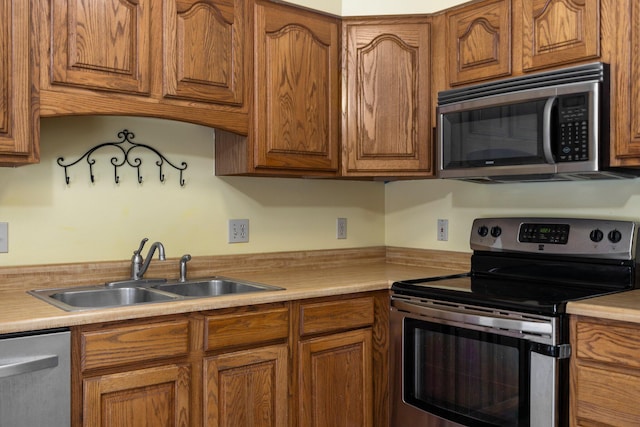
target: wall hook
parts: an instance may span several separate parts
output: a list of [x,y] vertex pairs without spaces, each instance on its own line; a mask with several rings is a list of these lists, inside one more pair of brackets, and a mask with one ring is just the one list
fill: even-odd
[[[116,184],[120,184],[120,177],[118,173],[118,169],[126,164],[136,169],[138,182],[140,185],[143,181],[143,177],[141,171],[142,159],[133,156],[132,152],[136,149],[141,149],[153,152],[160,158],[155,162],[159,169],[159,181],[165,183],[165,176],[163,172],[163,165],[166,163],[173,168],[179,171],[179,185],[184,187],[185,183],[183,172],[187,168],[188,164],[182,161],[180,166],[176,166],[157,150],[149,145],[136,143],[131,140],[135,138],[135,134],[125,129],[116,134],[120,141],[103,143],[95,146],[87,151],[78,159],[68,164],[64,164],[64,158],[60,156],[57,160],[57,164],[64,168],[66,185],[70,185],[70,179],[68,175],[68,168],[73,166],[85,159],[88,165],[91,183],[95,183],[95,178],[93,172],[93,166],[97,161],[91,157],[97,150],[106,147],[115,147],[121,152],[109,160],[114,168],[114,180]],[[126,143],[130,145],[122,145]]]

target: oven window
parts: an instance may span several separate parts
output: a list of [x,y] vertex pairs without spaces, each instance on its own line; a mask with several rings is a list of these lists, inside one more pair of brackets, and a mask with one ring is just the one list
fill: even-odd
[[482,332],[425,322],[412,319],[405,319],[404,363],[404,395],[405,401],[426,411],[462,424],[472,426],[529,426],[528,404],[529,400],[529,365],[526,341]]
[[546,99],[461,112],[447,113],[443,115],[443,140],[448,142],[443,148],[444,168],[475,167],[545,163],[542,144],[542,115]]

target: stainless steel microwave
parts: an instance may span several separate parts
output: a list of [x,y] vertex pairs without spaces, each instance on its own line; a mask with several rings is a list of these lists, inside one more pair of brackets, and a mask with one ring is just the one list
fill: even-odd
[[504,182],[625,178],[636,175],[628,171],[608,168],[609,123],[608,66],[602,62],[528,75],[440,92],[438,96],[437,123],[437,148],[438,176],[479,182]]

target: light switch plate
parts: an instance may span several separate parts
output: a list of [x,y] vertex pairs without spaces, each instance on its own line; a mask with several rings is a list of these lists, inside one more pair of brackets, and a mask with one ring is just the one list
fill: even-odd
[[8,223],[6,222],[0,222],[0,253],[8,253]]

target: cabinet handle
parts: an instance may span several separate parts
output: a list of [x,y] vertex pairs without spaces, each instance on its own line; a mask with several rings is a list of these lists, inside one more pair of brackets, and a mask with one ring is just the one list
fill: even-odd
[[0,378],[4,378],[16,375],[20,375],[58,366],[58,355],[49,355],[5,364],[0,364]]

